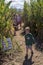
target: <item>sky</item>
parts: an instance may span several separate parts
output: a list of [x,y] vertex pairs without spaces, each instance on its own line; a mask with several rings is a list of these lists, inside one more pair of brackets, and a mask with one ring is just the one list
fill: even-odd
[[[19,9],[23,9],[24,1],[24,0],[5,0],[5,3],[9,3],[7,2],[12,1],[12,4],[11,2],[10,7]],[[30,0],[26,0],[28,2],[30,2]]]

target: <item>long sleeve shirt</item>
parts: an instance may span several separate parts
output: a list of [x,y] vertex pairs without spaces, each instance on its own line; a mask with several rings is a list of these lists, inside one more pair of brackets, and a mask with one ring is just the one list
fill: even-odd
[[25,37],[25,41],[26,45],[33,45],[31,44],[35,43],[35,41],[33,36],[30,32],[29,34],[26,34]]

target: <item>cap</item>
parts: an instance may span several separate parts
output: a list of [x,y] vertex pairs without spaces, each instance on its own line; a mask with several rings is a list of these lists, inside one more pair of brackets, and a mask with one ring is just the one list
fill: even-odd
[[30,30],[30,27],[26,27],[25,30]]

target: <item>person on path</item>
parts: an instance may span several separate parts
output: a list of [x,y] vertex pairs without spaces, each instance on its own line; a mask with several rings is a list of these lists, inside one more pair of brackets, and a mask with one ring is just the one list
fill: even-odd
[[17,24],[18,26],[19,24],[21,28],[21,15],[18,14],[16,18]]
[[26,27],[25,30],[25,39],[26,51],[26,57],[28,57],[28,49],[32,50],[31,51],[31,55],[32,53],[33,55],[32,44],[35,43],[34,37],[33,36],[30,32],[30,27]]

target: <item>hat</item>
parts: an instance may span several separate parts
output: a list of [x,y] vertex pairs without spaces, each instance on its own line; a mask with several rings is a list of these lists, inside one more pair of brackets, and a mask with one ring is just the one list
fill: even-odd
[[25,30],[30,30],[30,27],[26,27]]

